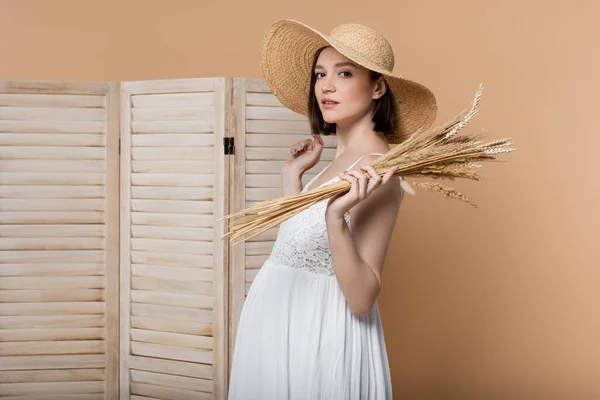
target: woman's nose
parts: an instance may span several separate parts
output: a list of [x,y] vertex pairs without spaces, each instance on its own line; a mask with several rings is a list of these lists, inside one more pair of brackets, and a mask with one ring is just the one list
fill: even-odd
[[322,91],[328,91],[326,92],[335,91],[335,87],[332,82],[330,78],[327,78],[323,81],[322,86]]

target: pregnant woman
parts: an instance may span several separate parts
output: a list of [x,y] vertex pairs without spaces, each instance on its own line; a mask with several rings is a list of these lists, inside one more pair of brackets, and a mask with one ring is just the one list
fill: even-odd
[[[369,164],[387,152],[391,143],[400,143],[418,128],[431,126],[436,116],[435,96],[423,85],[392,74],[394,55],[388,41],[372,29],[359,24],[340,24],[327,36],[297,21],[281,19],[272,25],[263,42],[261,62],[264,77],[275,95],[284,106],[308,117],[313,138],[291,145],[291,153],[282,170],[283,196],[291,195],[315,189],[342,179],[352,184],[349,191],[313,205],[283,222],[280,226],[272,252],[253,281],[241,313],[235,344],[229,388],[229,400],[318,400],[385,400],[393,398],[388,360],[377,300],[383,281],[383,266],[403,195],[394,167],[380,177]],[[301,176],[319,162],[324,143],[320,135],[336,135],[336,153],[333,161],[302,187]]]

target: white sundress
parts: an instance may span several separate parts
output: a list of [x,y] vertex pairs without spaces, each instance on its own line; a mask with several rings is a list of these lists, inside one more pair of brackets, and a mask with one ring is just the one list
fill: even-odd
[[[335,276],[324,217],[327,204],[327,198],[281,223],[272,251],[253,281],[241,312],[233,355],[228,396],[228,400],[387,400],[392,398],[391,380],[382,325],[377,301],[367,315],[357,316],[351,313]],[[304,185],[303,193],[327,167]],[[350,213],[345,214],[346,223],[350,226]],[[336,176],[318,187],[340,178]]]

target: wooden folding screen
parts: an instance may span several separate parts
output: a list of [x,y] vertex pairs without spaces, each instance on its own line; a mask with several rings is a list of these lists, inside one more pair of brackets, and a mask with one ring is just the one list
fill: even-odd
[[2,399],[54,399],[69,400],[115,399],[118,395],[118,279],[119,225],[118,84],[101,82],[71,83],[0,81],[0,395]]
[[[229,222],[216,219],[261,201],[281,196],[281,168],[293,143],[310,138],[308,119],[283,107],[260,78],[202,78],[130,82],[51,83],[47,82],[0,82],[0,399],[135,399],[225,399],[238,321],[248,289],[272,250],[278,227],[233,248],[228,239],[221,240]],[[335,136],[324,138],[326,145],[319,163],[303,177],[304,184],[334,158]]]
[[223,141],[226,126],[227,82],[225,78],[209,78],[161,81],[125,82],[122,89],[121,226],[121,399],[220,399],[225,397],[227,369],[227,311],[226,241],[218,240],[224,232],[225,221],[216,222],[226,211],[226,166]]

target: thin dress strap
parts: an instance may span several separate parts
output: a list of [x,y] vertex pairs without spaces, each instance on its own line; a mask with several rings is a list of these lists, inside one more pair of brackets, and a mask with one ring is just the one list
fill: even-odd
[[377,153],[370,153],[362,156],[353,163],[347,170],[349,170],[355,166],[364,156],[369,155],[382,155],[382,156],[385,154]]
[[[330,167],[333,162],[332,160],[325,168],[324,168],[311,179],[305,186],[303,190],[306,189],[314,183],[319,176],[323,174],[324,171]],[[372,154],[380,155],[384,155],[386,154],[376,153],[369,153],[362,156],[353,163],[347,170],[349,170],[356,165],[357,162],[365,156],[368,155],[374,155]],[[324,183],[328,183],[326,182],[325,182],[320,185],[321,187]],[[331,179],[330,180],[330,181],[334,179],[335,177]]]

